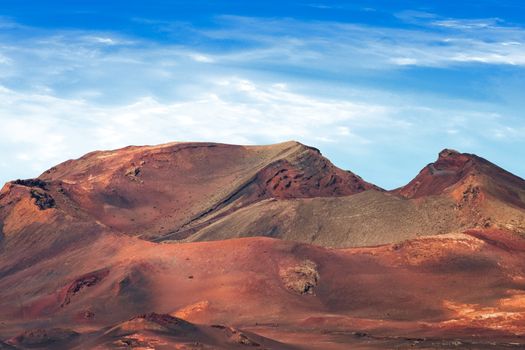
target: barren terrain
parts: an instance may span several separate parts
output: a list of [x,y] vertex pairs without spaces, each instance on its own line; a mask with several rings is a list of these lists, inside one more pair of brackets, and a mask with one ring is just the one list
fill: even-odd
[[490,349],[525,348],[525,239],[525,181],[479,157],[446,149],[407,186],[387,192],[332,164],[316,150],[295,142],[266,146],[239,146],[199,143],[138,147],[91,153],[79,159],[60,164],[35,179],[13,181],[5,185],[0,193],[0,349],[252,349],[409,349]]

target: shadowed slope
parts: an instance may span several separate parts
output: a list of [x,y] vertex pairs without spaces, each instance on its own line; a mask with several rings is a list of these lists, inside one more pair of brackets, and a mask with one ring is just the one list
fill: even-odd
[[19,180],[5,185],[0,192],[0,278],[32,266],[42,260],[52,258],[68,250],[87,245],[97,240],[101,235],[110,234],[108,229],[102,224],[83,212],[81,208],[75,205],[58,189],[54,189],[47,183],[40,180]]
[[191,241],[203,241],[262,235],[335,247],[347,247],[384,244],[427,235],[441,234],[479,227],[505,228],[525,235],[525,181],[518,177],[477,156],[444,149],[436,162],[428,165],[406,186],[390,192],[368,191],[351,196],[342,197],[265,201],[248,206],[205,227],[186,240]]
[[210,241],[238,237],[264,236],[311,243],[331,247],[350,247],[385,244],[426,235],[442,234],[458,230],[462,226],[453,202],[447,199],[441,198],[416,202],[395,195],[377,191],[368,191],[352,196],[341,197],[282,200],[268,200],[259,202],[244,208],[205,227],[187,239],[187,241]]

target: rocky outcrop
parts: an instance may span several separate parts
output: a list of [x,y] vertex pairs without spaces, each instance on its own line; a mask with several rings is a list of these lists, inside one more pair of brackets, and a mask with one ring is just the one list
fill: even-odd
[[36,178],[38,179],[29,179],[23,180],[19,179],[12,182],[12,184],[19,185],[27,187],[37,187],[41,189],[47,189],[47,185],[49,185],[44,181],[43,180]]
[[103,280],[109,273],[109,269],[103,269],[101,270],[95,271],[87,274],[80,277],[70,284],[68,288],[65,291],[65,295],[61,304],[61,307],[64,307],[71,303],[73,297],[81,292],[83,289],[95,286]]
[[151,329],[158,330],[160,329],[156,326],[159,326],[167,331],[193,331],[197,328],[192,324],[179,318],[166,314],[159,314],[152,312],[154,313],[143,314],[135,317],[130,320],[127,324],[127,328],[132,329],[131,325],[134,323],[138,323],[140,330],[148,329],[148,324],[153,324],[157,325]]
[[31,198],[33,198],[36,206],[41,210],[45,210],[50,209],[55,207],[56,205],[55,199],[49,194],[46,192],[42,190],[36,189],[31,189],[30,194],[31,194]]
[[319,282],[320,276],[317,270],[317,266],[312,260],[305,260],[300,263],[289,266],[284,266],[280,268],[279,273],[283,283],[288,290],[301,295],[311,295],[315,294],[315,289]]
[[440,152],[436,162],[428,164],[410,183],[405,186],[392,191],[406,198],[418,198],[433,195],[439,195],[448,187],[457,183],[462,179],[475,170],[476,158],[474,155],[460,153],[454,150],[446,149]]

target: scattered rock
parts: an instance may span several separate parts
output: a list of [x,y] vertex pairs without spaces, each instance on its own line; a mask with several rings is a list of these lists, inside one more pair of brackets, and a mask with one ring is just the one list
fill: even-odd
[[143,314],[133,318],[119,326],[120,330],[125,331],[131,331],[148,330],[173,333],[182,332],[191,332],[197,329],[193,324],[179,318],[166,314],[149,313],[147,314]]
[[126,170],[125,175],[128,179],[142,183],[142,181],[138,179],[141,174],[141,170],[142,171],[141,167],[137,166],[136,167],[134,163],[132,163],[132,166]]
[[140,346],[144,345],[135,339],[131,338],[123,338],[114,342],[113,344],[118,347],[131,348]]
[[37,187],[43,189],[47,189],[47,184],[45,181],[38,179],[29,179],[21,180],[23,179],[19,179],[12,182],[13,184],[28,187]]
[[41,210],[45,210],[56,207],[56,203],[53,197],[47,193],[39,189],[31,189],[31,198],[35,198],[35,203],[39,208]]
[[460,155],[460,152],[456,151],[458,150],[450,149],[444,149],[439,153],[439,157],[442,158],[451,157]]
[[232,335],[230,338],[233,342],[244,345],[251,346],[259,347],[261,345],[260,344],[252,340],[244,334],[242,333],[237,332],[233,334]]
[[60,306],[63,307],[70,304],[72,297],[78,293],[85,288],[91,287],[97,284],[105,278],[109,273],[109,269],[101,269],[103,270],[96,271],[85,275],[79,278],[72,283],[68,288],[65,294],[64,300]]
[[356,337],[359,338],[363,338],[367,337],[366,338],[370,337],[370,334],[365,332],[361,332],[357,331],[359,332],[355,332],[351,333]]
[[234,343],[239,344],[250,346],[258,347],[261,345],[260,344],[254,341],[247,336],[247,335],[240,331],[234,328],[225,326],[223,325],[213,325],[210,327],[214,328],[219,329],[225,332],[227,337],[229,341]]
[[312,260],[304,260],[302,263],[289,267],[282,267],[279,272],[281,278],[286,288],[296,293],[303,295],[314,295],[314,289],[318,284],[320,277],[317,270],[317,266]]
[[79,317],[82,319],[87,320],[93,320],[95,317],[95,313],[90,310],[84,310],[79,313]]
[[462,192],[462,197],[457,205],[457,209],[461,209],[467,205],[476,203],[480,197],[481,193],[479,186],[476,186],[470,185]]

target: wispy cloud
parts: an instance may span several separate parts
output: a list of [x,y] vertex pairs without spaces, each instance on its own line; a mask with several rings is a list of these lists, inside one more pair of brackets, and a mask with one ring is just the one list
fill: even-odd
[[0,29],[7,29],[22,28],[23,26],[18,23],[11,18],[9,17],[1,16],[0,14]]
[[257,72],[292,72],[321,75],[334,78],[366,71],[381,71],[419,67],[463,67],[474,64],[525,66],[525,29],[515,27],[506,27],[498,20],[475,20],[443,19],[429,13],[407,13],[403,18],[417,18],[423,21],[419,27],[408,29],[373,27],[346,23],[253,18],[226,16],[218,17],[215,28],[201,29],[177,22],[174,28],[167,22],[141,20],[145,25],[162,26],[164,31],[184,32],[184,38],[176,37],[169,43],[158,43],[111,32],[65,31],[48,31],[16,26],[12,21],[8,22],[13,27],[0,35],[0,77],[2,84],[15,88],[23,86],[44,87],[70,94],[87,90],[99,90],[101,96],[111,94],[113,99],[122,98],[122,91],[138,96],[149,90],[174,92],[174,81],[195,80],[195,75],[230,74],[239,70]]
[[[236,77],[225,77],[211,81],[191,99],[162,101],[152,96],[144,96],[129,103],[110,106],[99,105],[84,99],[62,98],[44,93],[23,93],[0,87],[0,98],[3,102],[0,108],[0,147],[11,152],[2,152],[2,162],[11,165],[0,171],[5,180],[17,176],[34,176],[49,167],[68,158],[76,157],[94,149],[111,149],[133,144],[152,144],[174,141],[210,141],[245,144],[277,142],[294,139],[326,149],[330,143],[341,147],[351,145],[350,153],[357,157],[364,149],[384,148],[386,144],[401,148],[427,144],[430,139],[468,146],[485,139],[509,142],[511,138],[518,138],[523,134],[516,132],[518,127],[524,130],[524,124],[510,128],[496,114],[425,106],[395,97],[380,97],[381,103],[360,102],[347,99],[322,98],[295,92],[284,84],[260,84]],[[436,119],[441,124],[436,129]]]
[[35,175],[47,167],[68,157],[76,157],[93,149],[121,147],[130,144],[147,144],[181,140],[217,141],[243,144],[277,142],[289,139],[299,139],[315,143],[321,140],[340,141],[341,136],[355,144],[365,143],[369,140],[351,132],[348,123],[357,127],[372,123],[383,126],[390,121],[384,120],[386,111],[384,107],[343,101],[318,99],[290,92],[284,85],[259,86],[250,81],[234,78],[226,78],[216,82],[193,99],[163,103],[152,97],[143,97],[128,104],[109,107],[92,104],[85,100],[61,98],[46,94],[22,93],[0,87],[0,118],[2,125],[0,132],[0,147],[14,151],[1,154],[3,161],[25,169],[23,173]]
[[432,25],[448,28],[463,30],[467,30],[476,29],[476,30],[483,29],[494,29],[498,28],[500,29],[504,29],[503,27],[499,27],[499,24],[503,22],[501,19],[495,18],[489,18],[487,19],[461,19],[463,20],[455,19],[442,19],[431,22]]
[[318,9],[339,9],[344,8],[344,5],[338,5],[322,3],[310,3],[305,5],[308,7],[310,7]]
[[[229,59],[280,60],[291,63],[312,65],[323,62],[329,67],[350,68],[385,69],[393,65],[439,67],[477,63],[508,65],[525,65],[525,28],[505,26],[497,19],[465,20],[442,19],[430,13],[406,13],[403,18],[416,18],[424,28],[406,29],[373,27],[355,24],[318,22],[302,22],[290,19],[284,20],[273,20],[237,17],[223,17],[222,20],[233,28],[208,31],[201,33],[216,40],[233,40],[249,43],[251,47],[224,58]],[[243,27],[243,31],[233,29]],[[507,45],[510,41],[515,45]]]

